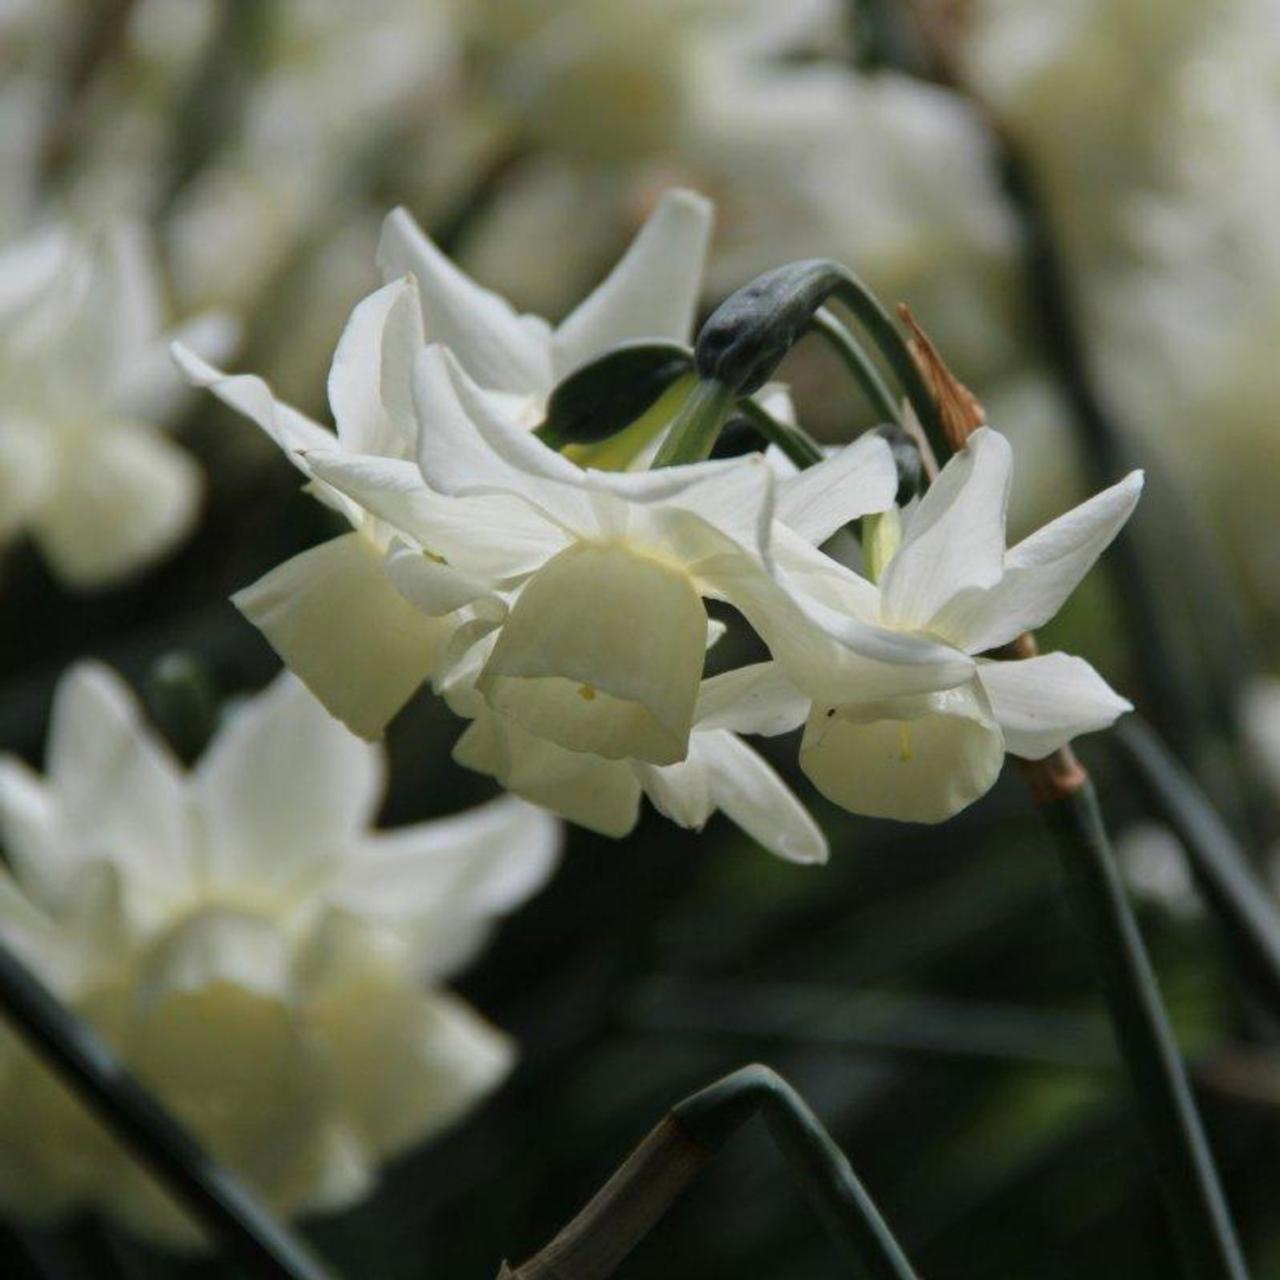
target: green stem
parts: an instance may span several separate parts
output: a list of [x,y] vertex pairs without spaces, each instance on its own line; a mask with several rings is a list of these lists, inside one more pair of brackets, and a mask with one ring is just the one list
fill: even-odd
[[825,340],[856,381],[873,408],[886,422],[901,423],[901,414],[896,399],[874,363],[859,343],[830,311],[823,308],[815,312],[809,324],[810,330]]
[[328,1280],[329,1273],[285,1227],[275,1221],[246,1188],[213,1161],[126,1070],[112,1052],[84,1023],[69,1012],[9,949],[0,944],[0,1002],[4,1014],[47,1064],[180,1201],[214,1238],[222,1242],[247,1273],[265,1280]]
[[766,409],[748,396],[738,401],[736,409],[750,421],[767,441],[778,446],[799,469],[803,470],[823,460],[823,453],[820,445],[799,426],[781,422]]
[[860,1275],[879,1280],[917,1280],[915,1271],[838,1145],[796,1091],[768,1066],[751,1065],[736,1072],[672,1108],[672,1116],[698,1145],[714,1152],[753,1115],[760,1114],[836,1246]]
[[538,1253],[514,1270],[504,1266],[498,1280],[607,1280],[731,1136],[757,1113],[762,1115],[774,1139],[838,1247],[860,1275],[876,1280],[918,1280],[913,1269],[837,1144],[792,1087],[768,1067],[754,1065],[739,1070],[676,1105],[646,1137],[582,1211]]
[[1162,817],[1175,831],[1186,853],[1192,873],[1208,905],[1218,917],[1243,970],[1276,1016],[1280,1017],[1280,916],[1269,893],[1254,873],[1245,852],[1197,782],[1173,755],[1150,726],[1134,715],[1118,724],[1113,738]]
[[703,461],[709,456],[734,401],[733,391],[721,382],[703,378],[693,388],[670,428],[651,466],[657,468]]
[[894,321],[871,291],[851,272],[845,269],[832,295],[855,316],[887,361],[916,414],[935,455],[941,460],[948,458],[952,451],[947,441],[938,407],[911,354],[906,341]]
[[1189,1280],[1247,1280],[1248,1275],[1187,1078],[1164,1009],[1156,979],[1125,895],[1092,783],[1086,779],[1074,792],[1041,805],[1057,845],[1074,909],[1089,938],[1173,1229]]

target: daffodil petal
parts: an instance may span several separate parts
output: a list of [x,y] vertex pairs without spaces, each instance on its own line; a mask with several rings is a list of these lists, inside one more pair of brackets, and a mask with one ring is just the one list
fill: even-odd
[[32,530],[41,548],[62,578],[81,587],[105,586],[136,573],[170,551],[194,527],[203,486],[203,475],[192,457],[157,432],[143,427],[114,425],[89,433],[78,450],[73,465],[62,466],[41,509],[33,517]]
[[287,665],[331,713],[362,738],[375,739],[410,697],[435,671],[452,628],[448,622],[425,616],[402,596],[386,573],[382,551],[359,533],[350,533],[298,554],[231,598],[234,604],[259,629]]
[[417,435],[411,392],[412,361],[425,342],[416,288],[410,279],[401,279],[383,287],[357,304],[337,345],[328,380],[328,396],[342,450],[351,453],[366,453],[393,458],[411,458]]
[[934,629],[968,651],[981,652],[1007,643],[1024,632],[1049,622],[1133,513],[1143,486],[1143,474],[1137,471],[1040,529],[1007,552],[1002,580],[988,589],[972,588],[957,595],[935,616]]
[[519,595],[476,684],[492,707],[529,730],[571,749],[618,759],[632,757],[660,764],[674,763],[685,755],[705,652],[706,612],[692,581],[678,569],[620,546],[580,544],[561,553],[533,577]]
[[724,729],[736,732],[771,736],[791,731],[804,723],[808,716],[810,699],[794,687],[776,661],[748,665],[704,680],[701,687],[695,717],[698,730]]
[[891,702],[866,709],[813,705],[800,750],[800,766],[821,793],[833,802],[857,814],[924,823],[942,823],[990,790],[998,776],[1004,759],[1004,739],[980,691],[972,685],[903,701],[899,710]]
[[893,504],[898,482],[892,453],[887,442],[875,433],[868,433],[830,457],[778,482],[775,518],[815,546],[824,542],[849,521],[873,512],[884,511]]
[[518,315],[505,300],[471,280],[430,240],[405,209],[399,207],[386,217],[378,252],[378,262],[387,281],[411,274],[419,287],[426,341],[448,346],[475,380],[488,389],[525,394],[531,389],[548,393],[553,383],[550,326],[536,317]]
[[688,341],[700,295],[713,218],[711,202],[689,190],[668,191],[609,275],[558,327],[552,338],[552,356],[556,379],[562,379],[580,365],[618,343],[631,339],[658,338]]
[[297,678],[285,671],[260,696],[234,707],[196,767],[192,782],[204,815],[207,871],[214,884],[251,887],[271,902],[276,894],[295,889],[299,883],[325,874],[339,855],[372,819],[383,790],[385,767],[380,749],[357,737],[331,716]]
[[695,732],[691,753],[705,768],[713,804],[766,850],[786,860],[804,864],[825,863],[830,855],[826,838],[810,813],[766,760],[734,734],[721,729]]
[[1011,451],[1005,438],[989,428],[982,428],[954,455],[931,486],[907,526],[901,546],[890,561],[880,582],[885,620],[892,625],[928,629],[934,617],[963,590],[991,588],[999,581],[1004,570],[1006,513],[1011,472]]
[[1119,716],[1132,709],[1132,704],[1114,692],[1086,660],[1061,653],[1051,653],[1020,660],[979,662],[979,677],[1004,734],[1008,752],[1026,759],[1041,759],[1081,734],[1109,727]]

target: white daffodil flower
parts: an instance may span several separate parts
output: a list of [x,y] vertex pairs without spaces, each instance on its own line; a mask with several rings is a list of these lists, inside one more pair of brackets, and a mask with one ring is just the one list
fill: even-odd
[[509,396],[511,413],[530,427],[538,424],[553,386],[576,368],[620,342],[632,339],[664,339],[689,343],[701,290],[713,218],[711,202],[689,190],[669,190],[606,279],[555,328],[541,317],[517,313],[506,300],[471,280],[433,243],[403,208],[387,217],[377,257],[386,279],[411,274],[418,283],[427,341],[447,347],[467,374],[482,388]]
[[417,432],[410,392],[411,363],[424,342],[417,290],[410,280],[401,278],[357,304],[338,345],[329,376],[329,400],[337,430],[333,433],[275,398],[265,381],[251,375],[225,375],[178,345],[173,354],[185,376],[258,424],[310,481],[311,493],[347,518],[351,531],[293,557],[232,598],[238,609],[259,628],[281,658],[333,715],[362,737],[375,738],[425,680],[431,679],[454,632],[488,608],[502,609],[483,588],[439,563],[434,568],[450,594],[449,616],[430,616],[414,608],[397,588],[388,557],[402,550],[421,560],[428,547],[402,547],[395,529],[316,478],[307,460],[311,453],[407,459],[414,455]]
[[[55,700],[44,779],[13,757],[0,761],[0,829],[10,868],[0,874],[0,933],[55,993],[104,1035],[125,1063],[214,1153],[284,1214],[350,1205],[370,1190],[379,1163],[456,1121],[505,1078],[515,1054],[511,1041],[438,983],[474,953],[495,921],[540,888],[555,864],[560,837],[557,820],[510,796],[457,815],[383,833],[369,830],[384,784],[382,749],[352,737],[289,674],[233,710],[204,756],[189,775],[148,731],[128,690],[109,670],[85,663],[64,676]],[[17,1037],[7,1032],[0,1042],[0,1204],[26,1217],[46,1218],[87,1206],[109,1214],[150,1239],[180,1244],[195,1240],[195,1229]]]
[[[77,240],[64,228],[45,229],[0,250],[0,543],[29,532],[58,577],[77,588],[103,587],[136,575],[170,550],[191,530],[200,504],[201,476],[197,463],[159,430],[176,410],[185,390],[168,362],[161,326],[161,295],[150,250],[139,227],[119,223],[95,240]],[[192,319],[179,331],[188,341],[215,354],[234,342],[236,327],[227,316],[207,313]]]
[[[1005,519],[1012,465],[1005,438],[984,427],[948,463],[918,506],[900,519],[896,510],[882,518],[889,525],[866,539],[874,583],[815,551],[806,537],[780,533],[773,543],[778,574],[795,594],[807,598],[806,615],[811,624],[838,625],[844,618],[931,639],[961,655],[982,655],[1049,621],[1130,516],[1142,488],[1138,471],[1006,550]],[[1011,662],[977,658],[970,678],[947,689],[853,698],[816,664],[797,662],[786,644],[774,645],[775,667],[759,672],[759,695],[776,704],[780,729],[805,724],[800,766],[825,796],[856,813],[923,822],[945,821],[993,786],[1007,752],[1027,759],[1041,759],[1080,734],[1106,727],[1129,707],[1083,659],[1056,652]]]
[[[707,625],[704,597],[721,597],[740,607],[764,635],[785,634],[796,609],[767,571],[775,501],[823,538],[855,517],[890,504],[896,481],[887,445],[870,438],[779,484],[762,455],[641,472],[606,472],[580,468],[530,434],[507,413],[508,403],[476,386],[449,351],[432,346],[417,358],[414,390],[421,424],[417,466],[392,460],[308,454],[309,466],[333,487],[447,558],[459,571],[488,579],[511,594],[510,612],[501,623],[475,685],[491,708],[531,733],[570,750],[664,766],[685,759],[702,672]],[[929,639],[903,637],[851,620],[837,636],[810,644],[811,655],[830,650],[874,672],[881,693],[936,689],[967,678],[973,668]],[[495,499],[491,540],[477,544],[467,528],[446,529],[439,523],[437,494]],[[415,591],[406,581],[401,587],[424,609],[440,611],[428,581]]]
[[[465,503],[434,500],[417,475],[394,482],[416,490],[414,511],[430,506],[431,520],[383,521],[353,497],[316,478],[319,465],[357,459],[407,462],[416,456],[418,432],[410,380],[414,357],[427,340],[444,340],[528,427],[540,420],[547,396],[558,377],[622,339],[641,336],[689,338],[710,225],[709,204],[688,192],[668,195],[606,281],[554,332],[544,320],[516,314],[503,300],[466,278],[400,210],[387,220],[379,257],[391,281],[356,307],[335,353],[328,389],[337,436],[279,401],[259,377],[224,375],[179,346],[174,353],[185,375],[258,424],[312,482],[312,492],[347,516],[353,532],[295,556],[232,599],[287,664],[336,717],[362,737],[375,738],[421,684],[434,677],[455,638],[479,635],[503,615],[504,605],[481,584],[511,572],[510,559],[528,538],[538,547],[541,521],[487,498]],[[463,542],[476,578],[442,562],[442,548]]]

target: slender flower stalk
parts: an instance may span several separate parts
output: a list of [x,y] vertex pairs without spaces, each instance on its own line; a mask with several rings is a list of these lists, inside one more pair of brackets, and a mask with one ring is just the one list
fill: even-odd
[[[1043,759],[1025,761],[1024,769],[1032,795],[1056,844],[1075,914],[1088,937],[1139,1112],[1187,1277],[1197,1280],[1247,1280],[1248,1273],[1180,1054],[1170,1027],[1158,984],[1127,899],[1093,783],[1067,745]],[[926,336],[905,314],[914,331],[912,353],[937,399],[949,442],[957,448],[986,422],[981,405],[948,369]],[[1027,632],[1008,646],[1009,656],[1025,658],[1036,654],[1035,636]]]
[[677,1104],[639,1145],[597,1195],[548,1245],[515,1270],[504,1266],[499,1280],[606,1280],[726,1142],[752,1117],[759,1114],[836,1246],[858,1274],[876,1280],[916,1280],[916,1273],[840,1148],[800,1096],[783,1078],[766,1066],[751,1065],[733,1073]]
[[692,390],[671,426],[654,460],[653,467],[658,468],[704,461],[709,457],[719,432],[726,420],[735,398],[733,389],[715,380],[701,380]]
[[237,1179],[218,1165],[130,1074],[104,1042],[89,1027],[59,1002],[9,948],[0,943],[0,1003],[5,1017],[105,1125],[125,1144],[249,1274],[267,1280],[325,1280],[331,1274],[313,1257],[307,1247],[271,1215]]
[[872,360],[843,324],[827,308],[821,308],[814,314],[809,328],[826,342],[858,384],[871,405],[884,421],[900,423],[902,418],[901,411],[895,397]]
[[1200,786],[1149,725],[1134,716],[1117,728],[1114,740],[1119,751],[1164,820],[1172,827],[1182,846],[1196,882],[1204,898],[1221,923],[1247,979],[1280,1016],[1280,916],[1269,893],[1254,873],[1244,850]]
[[1158,985],[1121,882],[1093,782],[1077,767],[1077,773],[1056,797],[1040,801],[1040,810],[1057,846],[1076,917],[1088,936],[1161,1187],[1186,1275],[1195,1280],[1247,1280],[1248,1273],[1187,1077],[1164,1010]]

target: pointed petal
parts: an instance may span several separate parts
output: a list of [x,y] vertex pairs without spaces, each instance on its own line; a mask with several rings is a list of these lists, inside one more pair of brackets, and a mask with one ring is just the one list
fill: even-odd
[[554,817],[516,797],[505,796],[456,815],[372,835],[354,855],[333,893],[333,900],[347,910],[380,919],[437,918],[452,925],[481,926],[493,917],[515,909],[544,885],[557,864],[561,843],[561,824]]
[[359,533],[349,533],[293,557],[232,598],[234,604],[260,630],[282,659],[331,713],[362,738],[376,738],[409,698],[433,674],[451,629],[450,624],[425,616],[404,599],[386,574],[382,552]]
[[703,681],[695,715],[696,730],[726,729],[736,732],[771,736],[791,731],[804,723],[808,716],[810,699],[794,687],[776,662],[764,662],[746,666]]
[[378,251],[378,262],[387,281],[411,273],[419,288],[426,341],[449,347],[473,379],[487,389],[517,393],[548,393],[554,383],[550,355],[551,335],[549,325],[535,317],[518,315],[505,300],[471,280],[425,234],[405,209],[399,207],[386,218]]
[[342,450],[348,453],[365,453],[392,458],[412,458],[417,434],[411,394],[412,361],[425,342],[416,288],[408,278],[392,282],[360,302],[355,308],[338,344],[328,379],[329,400]]
[[1142,473],[1137,471],[1039,530],[1008,551],[1003,578],[989,589],[973,589],[956,596],[935,618],[934,629],[968,651],[981,652],[1007,643],[1024,632],[1048,623],[1129,518],[1144,486]]
[[703,577],[744,615],[768,646],[791,683],[814,700],[836,703],[924,692],[951,687],[970,679],[974,670],[973,660],[958,650],[929,639],[864,622],[844,610],[834,609],[813,597],[793,594],[747,557],[720,556],[713,565],[699,566]]
[[685,343],[689,340],[700,295],[713,218],[711,202],[689,190],[669,190],[610,274],[559,326],[553,338],[553,357],[556,379],[562,379],[580,365],[618,343],[638,338],[668,338]]
[[974,682],[958,688],[920,697],[891,700],[867,707],[813,705],[800,750],[800,767],[824,796],[853,813],[923,823],[941,823],[986,793],[995,783],[1004,759],[1004,740],[981,691]]
[[670,820],[683,828],[701,831],[715,810],[707,771],[702,761],[695,755],[696,748],[691,741],[689,756],[684,760],[662,768],[637,761],[631,762],[631,767],[645,793],[658,811]]
[[170,752],[144,725],[133,693],[111,669],[90,661],[75,665],[58,683],[51,715],[47,772],[75,837],[74,851],[79,864],[99,856],[118,866],[131,893],[146,898],[133,904],[140,910],[161,910],[184,896],[191,884],[190,844],[184,776]]
[[980,661],[978,675],[1005,736],[1007,751],[1025,759],[1042,759],[1081,734],[1109,727],[1119,716],[1132,709],[1132,704],[1114,692],[1086,660],[1061,653],[1050,653],[1019,661]]
[[174,342],[170,349],[172,357],[182,373],[192,385],[210,390],[217,398],[258,425],[296,464],[298,451],[310,449],[332,449],[336,446],[334,434],[275,398],[267,382],[254,375],[230,375],[214,367],[180,342]]
[[1,757],[0,762],[0,843],[17,880],[31,897],[49,909],[55,909],[78,866],[78,857],[56,796],[40,777],[17,757]]
[[893,456],[888,444],[882,437],[868,433],[829,458],[778,482],[775,518],[816,546],[824,542],[850,520],[872,513],[886,510],[893,505],[898,483]]
[[140,427],[104,426],[88,434],[72,457],[65,461],[44,504],[31,521],[33,533],[60,578],[82,587],[106,586],[140,572],[174,548],[190,532],[198,513],[204,478],[193,457],[154,431]]
[[964,589],[993,587],[1002,576],[1005,552],[1005,521],[1011,470],[1011,452],[1004,437],[987,427],[977,430],[963,449],[952,457],[925,496],[905,532],[903,543],[889,564],[880,583],[885,620],[893,625],[928,629],[935,616]]
[[442,991],[423,992],[371,967],[365,972],[343,970],[311,1000],[306,1023],[324,1057],[340,1111],[373,1151],[385,1157],[417,1143],[460,1119],[508,1075],[516,1058],[515,1044],[456,996]]
[[360,739],[331,716],[298,679],[284,671],[265,691],[233,708],[193,774],[194,793],[205,826],[210,875],[214,883],[262,894],[268,903],[287,889],[314,882],[345,854],[353,841],[371,822],[385,784],[385,761],[381,748]]
[[713,804],[769,852],[787,860],[804,864],[825,863],[830,855],[826,838],[812,816],[778,774],[759,754],[729,731],[717,730],[695,733],[690,755],[700,761],[707,772]]
[[386,559],[386,571],[390,579],[403,596],[419,610],[431,617],[442,617],[481,599],[492,599],[498,610],[505,610],[505,605],[486,584],[460,572],[437,558],[397,539],[389,548]]

